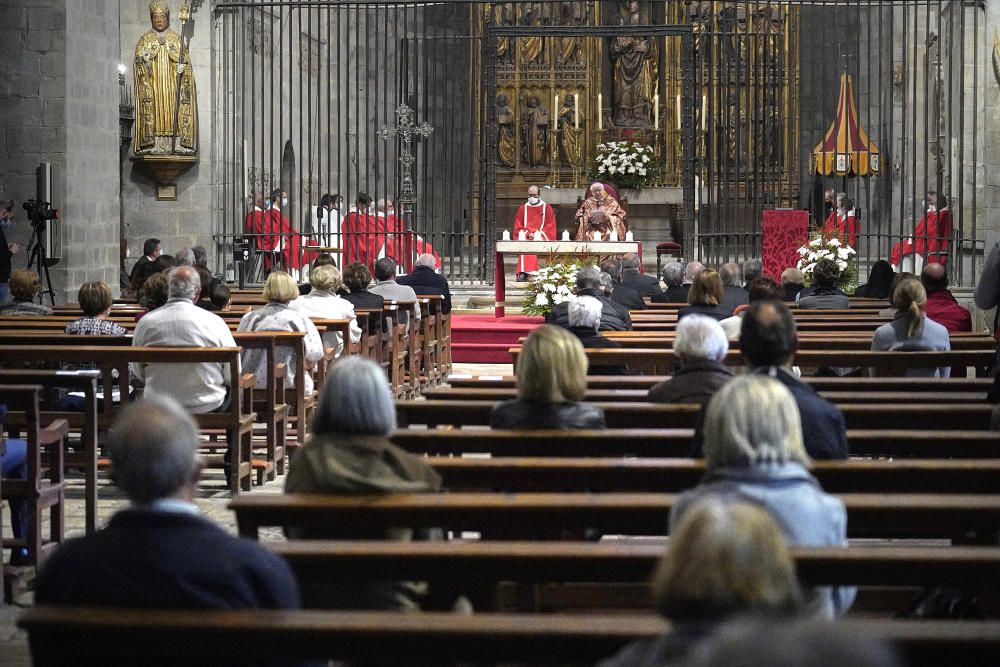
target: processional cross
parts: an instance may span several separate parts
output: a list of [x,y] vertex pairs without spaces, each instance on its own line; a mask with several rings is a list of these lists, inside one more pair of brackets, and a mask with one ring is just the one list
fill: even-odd
[[427,137],[433,132],[434,128],[425,122],[414,124],[414,112],[406,103],[401,103],[396,109],[397,123],[396,127],[384,126],[378,130],[378,135],[384,140],[397,136],[402,140],[402,144],[398,161],[401,168],[401,191],[398,197],[398,203],[405,205],[412,205],[417,200],[413,182],[412,169],[415,158],[410,149],[411,143],[415,136]]

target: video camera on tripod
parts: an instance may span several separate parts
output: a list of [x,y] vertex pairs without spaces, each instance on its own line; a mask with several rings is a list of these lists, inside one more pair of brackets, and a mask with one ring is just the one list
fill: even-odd
[[49,221],[52,220],[60,219],[60,213],[58,209],[52,208],[51,203],[32,199],[24,202],[23,207],[30,221],[34,227],[43,226]]

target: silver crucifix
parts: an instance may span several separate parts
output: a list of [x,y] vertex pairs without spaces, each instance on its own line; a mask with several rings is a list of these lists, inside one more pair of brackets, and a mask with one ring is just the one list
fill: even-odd
[[412,205],[416,200],[416,194],[414,188],[412,174],[412,166],[415,160],[410,148],[411,142],[415,136],[427,137],[432,133],[434,128],[425,122],[414,125],[414,112],[408,105],[402,103],[396,108],[397,123],[395,127],[384,126],[378,131],[378,135],[384,140],[388,140],[389,137],[398,136],[401,140],[400,154],[398,159],[401,169],[401,191],[398,197],[398,203],[404,205]]

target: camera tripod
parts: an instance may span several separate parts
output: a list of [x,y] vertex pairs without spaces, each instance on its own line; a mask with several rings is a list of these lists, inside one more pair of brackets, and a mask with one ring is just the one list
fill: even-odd
[[[32,222],[32,234],[28,242],[28,259],[27,268],[36,270],[37,274],[44,280],[43,284],[44,288],[39,295],[40,303],[44,301],[44,295],[48,293],[50,300],[50,305],[54,306],[54,291],[52,287],[46,246],[44,242],[44,222]],[[37,265],[37,269],[33,268]]]

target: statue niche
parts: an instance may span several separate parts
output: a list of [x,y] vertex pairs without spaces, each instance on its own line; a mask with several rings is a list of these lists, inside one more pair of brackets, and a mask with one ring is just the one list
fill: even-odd
[[532,95],[527,99],[522,118],[522,131],[523,163],[530,167],[543,166],[548,163],[548,153],[550,114],[546,107],[542,103],[538,96]]
[[[616,127],[643,128],[651,127],[653,98],[656,87],[658,54],[655,40],[639,36],[623,35],[611,38],[609,51],[613,66],[613,92],[612,121]],[[636,26],[649,24],[649,16],[642,11],[640,2],[632,0],[618,18],[618,26]]]
[[508,95],[499,94],[496,101],[497,107],[497,115],[498,129],[497,146],[499,165],[514,169],[516,161],[515,132],[515,121],[513,112],[509,105]]
[[197,107],[194,74],[190,65],[188,52],[179,35],[170,28],[169,6],[165,0],[155,0],[149,4],[151,29],[141,36],[135,48],[134,73],[136,116],[133,148],[135,155],[194,155],[198,148]]

